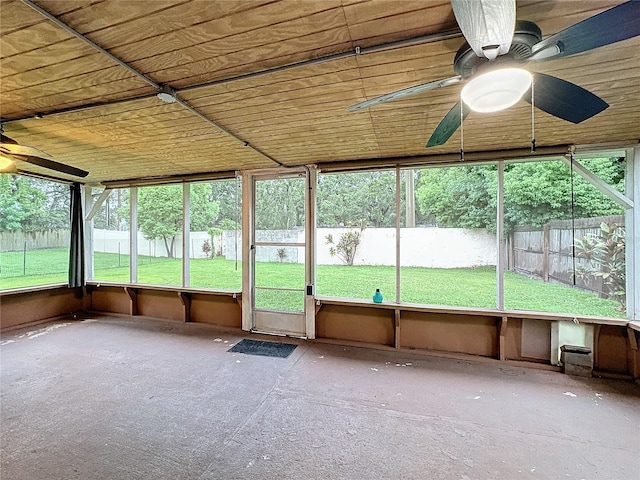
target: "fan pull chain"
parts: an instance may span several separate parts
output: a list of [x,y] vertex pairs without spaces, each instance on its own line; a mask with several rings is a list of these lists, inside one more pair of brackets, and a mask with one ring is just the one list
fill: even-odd
[[531,86],[531,125],[532,129],[531,134],[532,139],[531,142],[531,151],[533,154],[536,150],[535,129],[535,121],[534,117],[535,105],[535,97],[534,93],[535,89],[535,78],[533,78]]
[[464,129],[463,125],[464,121],[464,116],[463,112],[464,108],[464,104],[462,100],[461,99],[460,106],[460,130],[461,134],[460,137],[461,141],[460,150],[460,162],[464,161]]

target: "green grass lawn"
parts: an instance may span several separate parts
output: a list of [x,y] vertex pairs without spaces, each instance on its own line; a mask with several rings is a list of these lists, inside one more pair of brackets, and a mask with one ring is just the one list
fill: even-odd
[[[489,267],[446,269],[403,267],[401,271],[401,302],[468,307],[496,308],[496,287],[495,268]],[[547,283],[511,272],[506,272],[504,282],[505,308],[623,318],[624,314],[615,301],[601,298],[586,292],[551,283]],[[395,301],[395,268],[387,266],[370,266],[318,265],[316,293],[321,296],[333,296],[369,300],[376,288],[380,288],[386,300]],[[4,289],[52,283],[66,282],[68,249],[49,249],[28,252],[26,275],[22,275],[23,257],[21,252],[1,253],[0,288]],[[190,264],[192,287],[226,290],[240,290],[242,281],[241,264],[220,257],[213,259],[193,259]],[[302,264],[258,262],[256,266],[256,287],[304,288],[304,268]],[[181,285],[181,260],[138,256],[138,283],[177,286]],[[129,282],[129,256],[97,252],[94,258],[95,281]],[[297,298],[297,294],[281,293],[282,298]],[[265,294],[265,298],[278,294]]]

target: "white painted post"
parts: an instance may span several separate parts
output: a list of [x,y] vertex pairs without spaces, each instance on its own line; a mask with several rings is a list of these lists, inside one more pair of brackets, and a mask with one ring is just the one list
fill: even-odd
[[[91,219],[87,220],[85,216],[84,227],[85,273],[85,280],[92,280],[94,277],[94,263],[93,259],[94,251],[93,236],[94,238],[93,225],[93,220]],[[91,210],[93,206],[92,187],[83,184],[82,187],[84,204],[83,213]]]
[[[396,288],[396,294],[395,299],[396,303],[400,303],[401,275],[400,269],[401,257],[401,253],[400,249],[401,239],[400,235],[401,231],[400,226],[401,228],[400,214],[401,210],[400,205],[400,189],[401,185],[400,168],[396,166],[395,175],[395,207],[396,217],[395,234],[396,238],[395,253],[395,266]],[[413,170],[407,171],[407,186],[409,175],[413,180]],[[409,208],[407,205],[407,222],[406,226],[409,227]],[[407,196],[406,200],[408,206],[409,194],[407,189]],[[415,227],[415,208],[414,211],[414,221],[412,227]],[[413,188],[411,194],[413,197]]]
[[182,287],[190,287],[190,183],[183,183],[183,211],[182,246]]
[[640,147],[636,147],[626,151],[626,196],[634,202],[634,207],[625,211],[626,268],[626,295],[627,317],[631,320],[640,320],[640,314],[640,201]]
[[315,166],[309,166],[306,179],[306,192],[305,199],[306,203],[305,228],[305,273],[306,288],[311,287],[313,292],[305,292],[305,334],[308,339],[314,339],[316,334],[315,313],[315,296],[316,274],[316,244],[315,240],[316,234],[316,198],[317,176],[317,170]]
[[253,239],[254,183],[254,179],[251,174],[245,173],[242,177],[242,329],[249,332],[253,327],[253,310],[252,306],[253,290],[253,262],[252,262],[254,251],[251,247],[253,243]]
[[130,187],[130,227],[129,238],[130,246],[129,244],[130,266],[130,283],[137,283],[138,279],[137,270],[138,240],[137,202],[137,187]]
[[498,164],[497,201],[497,233],[496,231],[497,251],[496,278],[496,306],[498,310],[504,310],[504,280],[505,250],[504,227],[503,223],[504,217],[504,164],[501,160]]

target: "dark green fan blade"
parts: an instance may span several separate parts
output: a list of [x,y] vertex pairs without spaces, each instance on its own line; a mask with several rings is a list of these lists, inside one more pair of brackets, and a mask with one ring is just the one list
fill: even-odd
[[426,145],[427,148],[442,145],[448,141],[448,140],[460,126],[461,122],[461,109],[464,105],[463,113],[465,119],[470,112],[470,108],[462,102],[458,102],[445,116],[433,132]]
[[[548,59],[555,59],[580,53],[635,37],[640,35],[640,1],[634,0],[621,4],[569,27],[555,34],[550,36],[533,46],[533,59],[543,60]],[[546,49],[551,49],[549,55],[541,54],[537,58],[536,53]],[[557,53],[552,53],[555,48]]]
[[[553,76],[534,72],[534,106],[554,116],[576,124],[588,119],[606,109],[609,105],[599,97],[577,85]],[[531,89],[522,98],[531,104]]]

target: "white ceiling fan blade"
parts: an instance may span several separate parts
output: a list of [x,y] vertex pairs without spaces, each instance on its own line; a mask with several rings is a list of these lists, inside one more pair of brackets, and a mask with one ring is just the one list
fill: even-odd
[[485,57],[493,61],[498,55],[508,54],[514,33],[516,17],[516,0],[451,0],[452,7],[458,24],[465,38],[478,57]]
[[392,101],[426,91],[441,87],[444,87],[458,83],[462,80],[462,76],[458,75],[456,76],[447,78],[426,83],[410,87],[387,94],[350,106],[348,110],[352,112],[358,111],[378,104]]

